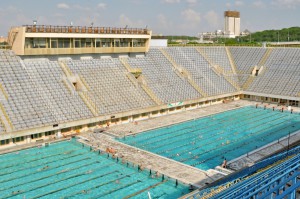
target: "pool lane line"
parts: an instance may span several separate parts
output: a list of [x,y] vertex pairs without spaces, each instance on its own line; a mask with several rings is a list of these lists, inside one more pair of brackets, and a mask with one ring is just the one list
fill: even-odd
[[[45,176],[31,180],[31,181],[22,182],[22,184],[17,184],[16,186],[16,184],[10,187],[8,187],[0,191],[6,191],[4,190],[10,189],[17,186],[21,186],[25,184],[31,183],[47,178],[51,177],[56,175],[57,176],[61,174],[64,174],[69,172],[75,169],[82,168],[80,167],[86,166],[90,166],[88,165],[99,163],[96,161],[92,162],[90,162],[86,164],[75,166],[77,167],[73,167],[64,172],[58,172],[50,174],[47,176]],[[99,167],[97,167],[97,169],[105,167],[109,165],[112,165],[110,164],[105,164],[107,165],[102,165]]]
[[[41,185],[37,187],[32,188],[28,190],[25,191],[27,192],[21,192],[17,194],[6,197],[4,198],[8,198],[13,197],[20,194],[33,191],[39,189],[43,187],[48,186],[51,184],[55,184],[60,182],[81,176],[83,176],[87,174],[86,172],[87,171],[72,175],[54,182],[43,185]],[[74,184],[70,184],[67,186],[59,188],[61,189],[54,190],[34,196],[35,197],[29,197],[32,199],[37,198],[54,193],[62,190],[72,186],[77,185],[73,183]],[[113,173],[118,172],[118,170],[114,170],[108,173],[102,174],[81,182],[76,184],[80,184],[83,183],[92,179],[94,179],[108,175]]]
[[144,192],[160,185],[168,181],[166,180],[164,180],[164,181],[156,183],[156,184],[149,186],[143,189],[131,194],[127,196],[123,197],[123,199],[128,199],[132,197],[136,196]]
[[[206,134],[209,133],[210,130],[214,129],[218,129],[221,127],[217,126],[216,126],[220,121],[216,120],[215,120],[216,122],[212,124],[210,122],[210,125],[206,125],[205,127],[197,128],[195,128],[196,125],[191,126],[188,128],[193,128],[192,130],[185,132],[179,134],[174,137],[177,137],[182,136],[189,133],[194,132],[196,132],[200,130],[204,130],[205,131],[200,133]],[[145,149],[149,150],[153,148],[159,148],[165,146],[165,144],[160,144],[162,145],[154,146],[150,147]],[[171,137],[171,136],[164,139],[159,140],[159,141],[166,140],[170,139]],[[173,143],[181,141],[179,140],[174,140],[173,142],[169,142],[169,143]],[[192,135],[187,138],[183,140],[186,140],[190,138],[195,136]],[[154,141],[149,143],[157,143],[157,140]],[[259,114],[257,116],[261,116],[264,114]],[[142,145],[143,148],[145,148],[145,145]],[[137,147],[139,147],[139,145],[134,145]],[[207,128],[209,127],[212,127],[212,129]],[[251,117],[253,118],[256,117],[256,116]],[[226,121],[224,120],[220,120],[222,121]],[[230,120],[229,118],[228,122]],[[178,147],[179,146],[175,147],[178,148]],[[249,115],[251,114],[246,114]],[[147,145],[149,145],[148,143]],[[232,118],[231,119],[232,121]]]
[[[186,154],[189,151],[193,151],[201,147],[209,145],[215,142],[215,140],[211,141],[213,142],[204,143],[200,146],[193,148],[184,150],[183,153],[181,151],[181,154]],[[191,159],[195,157],[195,156],[200,155],[204,153],[209,152],[216,149],[216,148],[220,148],[220,146],[222,147],[227,145],[218,145],[214,148],[209,150],[207,150],[200,154],[197,154],[191,158],[188,159]],[[222,137],[223,138],[218,140],[224,140],[224,139],[229,137],[233,135],[231,134],[226,135],[228,136]],[[169,157],[176,157],[176,154],[172,154],[172,156],[166,156]],[[244,134],[246,135],[241,137],[245,137],[250,134],[248,133],[249,134]],[[244,131],[246,130],[250,130],[251,128],[247,127],[249,128],[244,130]],[[280,117],[276,119],[277,120],[283,118],[281,117]],[[214,134],[213,138],[214,137],[217,137],[214,135],[218,135],[219,134]],[[258,130],[260,131],[256,131],[259,132],[263,130]],[[204,140],[210,139],[208,138]],[[241,138],[238,138],[235,140],[239,139]],[[274,121],[275,121],[275,120],[271,120]],[[280,124],[282,123],[277,123]],[[204,144],[206,145],[203,145]]]
[[[199,147],[207,146],[205,145],[213,143],[216,141],[214,140],[210,141],[212,142],[204,143],[200,146],[195,147],[187,149],[183,151],[180,153],[182,154],[182,152],[184,153],[186,153],[192,150],[192,151],[201,148]],[[187,144],[179,145],[178,146],[168,149],[168,151],[170,151],[190,144],[192,143],[185,143]],[[203,139],[201,139],[201,141],[205,140],[209,140],[213,137],[217,137],[219,134],[217,133],[215,134],[214,134],[210,137]],[[176,156],[178,154],[172,154],[168,156],[166,156],[164,157],[171,158],[172,158]],[[230,134],[226,135],[228,136],[222,137],[222,141],[223,140],[228,137],[233,136]],[[209,128],[208,131],[205,132],[205,134],[209,133]],[[179,142],[183,140],[178,140],[175,142]],[[261,118],[257,119],[259,120],[263,119]],[[214,128],[216,129],[220,128],[218,127]],[[165,146],[166,144],[162,145],[160,146]],[[184,140],[188,140],[190,137],[188,139],[184,139]],[[193,140],[197,139],[197,137],[194,139]],[[163,153],[165,152],[164,150]],[[256,119],[255,121],[257,121]],[[159,154],[161,154],[160,152]]]
[[[91,159],[91,157],[87,157],[85,158],[81,158],[83,159],[76,160],[72,162],[66,163],[61,165],[57,165],[53,167],[52,166],[48,169],[46,170],[48,171],[56,168],[60,168],[58,167],[69,165],[74,163],[83,161],[89,159]],[[26,174],[21,176],[15,176],[14,178],[6,179],[2,181],[0,181],[0,183],[2,183],[17,179],[17,178],[21,178],[26,177],[33,174],[37,173],[37,170],[32,170],[32,171],[28,173],[27,171]],[[2,191],[2,189],[1,189],[2,187],[0,187],[0,191]],[[56,162],[58,161],[53,161]],[[40,164],[39,166],[41,166]],[[14,186],[16,186],[15,184]]]
[[[27,165],[27,167],[15,168],[13,172],[7,173],[5,170],[5,173],[1,173],[0,176],[0,177],[5,175],[20,171],[26,170],[32,168],[38,167],[38,166],[46,164],[50,164],[58,161],[62,159],[66,159],[66,157],[62,156],[61,158],[55,159],[51,161],[47,162],[39,162],[39,164],[33,165]],[[78,154],[74,154],[71,156],[67,157],[67,158],[71,157],[70,158],[85,154],[87,153],[80,153]],[[19,166],[17,165],[16,165],[14,166]],[[0,183],[2,182],[1,180]]]
[[[230,111],[236,110],[247,107],[255,107],[255,106],[251,104],[249,105],[241,105],[238,107],[234,107],[230,109],[221,111],[217,111],[217,112],[211,114],[207,113],[207,115],[200,116],[198,117],[185,120],[176,122],[171,124],[158,126],[159,127],[151,127],[147,129],[143,130],[140,131],[134,134],[135,135],[142,133],[145,133],[152,130],[164,128],[178,124],[188,122],[194,120],[196,120],[202,118],[208,117],[219,114],[220,113],[224,113]],[[205,107],[201,107],[196,109],[211,107],[212,106],[207,106]],[[114,137],[115,136],[109,135],[110,137]],[[119,137],[120,140],[123,137]],[[187,110],[190,111],[194,111],[192,110]],[[182,112],[177,112],[180,113],[184,113]],[[155,118],[151,118],[149,119],[153,119]],[[169,116],[172,115],[171,113]],[[130,136],[133,134],[129,135]],[[194,110],[196,110],[195,108]]]
[[[177,129],[174,131],[169,132],[157,135],[144,137],[143,139],[136,137],[138,138],[134,140],[135,142],[148,139],[155,138],[166,135],[171,134],[175,132],[181,131],[181,130],[193,128],[196,124],[194,124],[191,123],[190,125],[179,129]],[[228,119],[228,115],[222,117],[217,120],[216,121],[216,122],[221,121],[229,120]],[[196,121],[194,120],[187,120],[189,121],[181,122],[179,123],[191,122]],[[229,115],[229,116],[236,115],[236,112],[233,113]],[[144,131],[144,132],[141,133],[150,133],[151,135],[151,132]],[[167,128],[167,126],[165,127],[160,127],[159,129]],[[206,116],[207,120],[208,119],[212,116]],[[249,113],[245,112],[245,115],[250,115]],[[258,110],[254,113],[259,113],[260,111]],[[126,142],[127,144],[131,144],[130,142]],[[208,126],[212,126],[215,124],[212,124]],[[179,124],[178,122],[177,124],[173,124],[175,125]],[[196,125],[199,125],[203,123],[198,124]],[[205,118],[200,118],[203,119]],[[173,125],[168,125],[171,126]]]
[[[76,151],[76,149],[73,150],[72,150],[65,152],[61,151],[61,152],[45,156],[40,156],[41,155],[40,153],[38,158],[34,159],[27,159],[25,160],[27,161],[23,162],[20,161],[15,164],[11,164],[7,165],[4,167],[0,168],[0,170],[3,169],[13,167],[20,164],[20,163],[24,164],[26,163],[30,163],[41,160],[46,159],[50,157],[53,157],[62,155],[68,152]],[[35,158],[34,156],[33,158]]]
[[[201,162],[200,164],[199,163],[195,163],[195,165],[199,165],[202,164],[208,161],[217,157],[219,157],[225,154],[238,148],[240,147],[236,147],[231,149],[230,149],[225,152],[221,153],[220,155],[209,158],[202,161]],[[273,131],[267,134],[267,135],[272,134],[272,133],[281,131],[282,129],[286,129],[287,126],[284,127],[279,129],[275,131]],[[249,144],[250,143],[254,142],[255,140],[251,141],[249,141],[249,142],[245,144],[246,143],[241,143],[237,146],[244,146]],[[255,133],[253,134],[258,134],[256,133],[263,131],[264,129]],[[285,122],[281,122],[281,123],[276,124],[279,125]],[[266,137],[265,135],[264,137]],[[236,140],[238,140],[237,138]],[[236,141],[235,143],[237,143]],[[224,146],[226,146],[225,144]]]
[[[102,186],[115,182],[116,180],[120,180],[125,178],[128,177],[129,177],[134,174],[137,174],[137,172],[132,172],[134,173],[130,173],[120,177],[112,179],[112,180],[99,184],[95,186],[93,186],[86,190],[88,192],[94,189],[96,189]],[[81,191],[74,193],[70,195],[65,196],[62,198],[66,199],[74,196],[80,194],[82,194],[82,191]],[[83,182],[84,183],[87,181]],[[81,182],[80,184],[82,184]]]

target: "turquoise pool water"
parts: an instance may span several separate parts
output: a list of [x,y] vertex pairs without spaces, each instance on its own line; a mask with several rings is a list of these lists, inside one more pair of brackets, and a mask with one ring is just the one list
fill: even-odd
[[162,181],[162,177],[156,177],[149,175],[149,171],[138,172],[138,169],[131,164],[122,164],[120,159],[118,160],[109,158],[104,154],[90,151],[90,148],[73,140],[71,141],[52,144],[47,147],[38,148],[34,148],[0,156],[0,193],[1,199],[8,198],[69,198],[98,198],[117,198],[148,198],[148,191],[152,198],[169,198],[171,199],[179,197],[189,192],[187,186],[180,184],[176,187],[174,181],[166,177]]
[[249,106],[209,116],[178,124],[141,133],[135,136],[126,137],[118,140],[128,144],[157,154],[205,170],[215,167],[223,162],[224,158],[231,160],[236,158],[249,152],[281,138],[300,129],[300,117],[299,113],[290,114],[290,112],[281,112],[268,109],[258,108]]

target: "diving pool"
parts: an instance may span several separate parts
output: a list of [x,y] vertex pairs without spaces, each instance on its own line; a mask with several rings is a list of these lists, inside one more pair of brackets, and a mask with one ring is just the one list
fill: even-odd
[[177,198],[189,192],[188,186],[178,183],[177,187],[175,181],[166,177],[150,175],[150,171],[145,171],[139,172],[136,166],[130,163],[124,162],[120,159],[113,159],[104,154],[98,152],[100,151],[91,151],[91,148],[73,140],[69,141],[51,144],[47,147],[33,148],[12,153],[6,154],[0,156],[0,195],[2,199],[7,198],[66,198],[90,198],[88,199],[97,198],[148,198],[148,193],[153,198]]
[[177,161],[189,165],[205,170],[214,168],[222,163],[225,158],[229,161],[279,139],[289,134],[300,130],[300,117],[299,113],[281,112],[278,110],[259,108],[249,106],[244,107],[216,114],[169,126],[144,132],[139,134],[118,139],[118,141],[134,146]]

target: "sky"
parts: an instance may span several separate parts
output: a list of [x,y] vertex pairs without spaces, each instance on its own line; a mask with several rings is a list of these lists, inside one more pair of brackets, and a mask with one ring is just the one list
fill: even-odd
[[71,21],[74,26],[89,26],[92,22],[94,26],[103,27],[123,27],[142,28],[147,27],[152,30],[154,34],[173,35],[183,35],[196,36],[201,32],[206,32],[224,29],[224,11],[229,10],[233,10],[240,11],[241,17],[241,30],[249,29],[252,32],[269,29],[278,29],[295,26],[300,26],[300,0],[200,0],[0,0],[0,36],[6,37],[10,27],[25,25],[31,25],[35,19],[38,25],[70,25]]

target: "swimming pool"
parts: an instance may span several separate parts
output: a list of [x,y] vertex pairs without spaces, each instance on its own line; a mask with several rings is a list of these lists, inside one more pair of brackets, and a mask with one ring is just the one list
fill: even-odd
[[121,159],[114,159],[110,158],[105,154],[99,154],[98,150],[97,152],[90,151],[90,148],[73,140],[71,141],[52,144],[47,147],[35,148],[2,155],[0,157],[0,195],[2,199],[7,198],[111,198],[148,198],[148,191],[152,198],[169,198],[171,199],[179,197],[189,192],[187,186],[180,184],[176,187],[176,182],[168,178],[156,177],[145,170],[141,172],[130,163],[121,164]]
[[232,160],[238,157],[294,132],[300,130],[300,117],[299,113],[295,114],[288,112],[281,112],[277,110],[258,108],[248,106],[193,120],[186,122],[144,132],[136,135],[118,139],[119,141],[157,154],[204,170],[216,167],[222,163],[224,159]]

